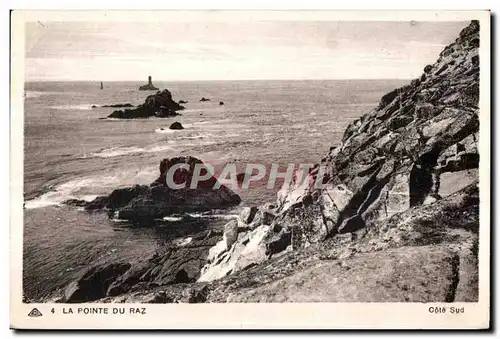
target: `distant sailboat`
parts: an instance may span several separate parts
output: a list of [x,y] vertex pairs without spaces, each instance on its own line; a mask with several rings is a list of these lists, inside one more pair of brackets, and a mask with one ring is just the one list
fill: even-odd
[[101,81],[100,89],[102,90],[103,88],[103,82]]

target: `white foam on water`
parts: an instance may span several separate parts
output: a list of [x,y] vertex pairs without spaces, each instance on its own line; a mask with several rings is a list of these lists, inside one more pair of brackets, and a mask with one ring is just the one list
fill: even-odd
[[131,221],[124,219],[113,218],[110,220],[116,223],[128,223]]
[[[101,150],[97,152],[94,152],[83,155],[81,158],[105,158],[116,157],[134,154],[149,153],[157,153],[161,152],[170,151],[174,149],[172,146],[166,145],[155,145],[147,148],[129,146],[119,147],[114,147]],[[174,142],[167,141],[167,143],[173,144]]]
[[26,91],[25,94],[25,98],[37,98],[45,94],[43,93],[45,92],[35,91]]
[[81,200],[90,201],[94,200],[98,195],[81,195],[83,196],[74,195],[72,190],[61,188],[60,187],[54,191],[51,191],[31,200],[26,201],[24,205],[25,209],[33,209],[46,207],[51,206],[56,206],[61,205],[61,203],[69,199],[77,199]]
[[51,106],[50,108],[54,109],[63,110],[92,110],[92,105],[88,104],[79,104],[77,105],[61,105]]
[[187,245],[192,241],[192,237],[188,237],[186,238],[176,239],[172,241],[172,243],[173,245],[181,247]]
[[144,149],[144,152],[149,153],[153,153],[162,152],[172,150],[174,149],[170,146],[164,145],[158,145],[147,149]]
[[163,216],[163,220],[173,222],[181,221],[184,218],[180,217],[175,217],[169,216],[165,216],[164,218]]
[[195,140],[202,139],[205,137],[201,135],[196,135],[194,136],[190,136],[180,137],[176,139],[178,140]]
[[105,158],[121,156],[130,154],[139,153],[143,152],[145,150],[143,148],[133,147],[111,147],[113,148],[104,149],[100,151],[84,155],[83,158],[92,158],[96,157]]
[[61,205],[65,201],[69,199],[75,199],[89,201],[93,200],[99,195],[89,194],[79,194],[78,192],[84,189],[92,188],[113,187],[120,185],[121,178],[114,176],[96,176],[94,177],[90,177],[72,180],[57,186],[52,190],[33,199],[25,201],[24,207],[27,209],[43,208],[44,207]]
[[193,213],[187,213],[187,215],[193,218],[210,218],[215,219],[213,218],[229,220],[236,219],[238,216],[238,214],[211,214]]
[[63,95],[69,93],[67,92],[48,91],[42,91],[28,90],[26,91],[25,92],[25,98],[37,98],[42,96],[53,95]]
[[165,128],[159,128],[155,129],[155,133],[168,134],[173,134],[177,131],[179,130],[171,130],[167,127],[163,127]]

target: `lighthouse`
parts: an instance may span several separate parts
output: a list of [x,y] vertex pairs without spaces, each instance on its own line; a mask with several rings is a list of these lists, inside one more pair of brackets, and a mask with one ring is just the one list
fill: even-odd
[[139,87],[139,90],[158,90],[152,83],[152,78],[149,74],[148,79],[148,83]]

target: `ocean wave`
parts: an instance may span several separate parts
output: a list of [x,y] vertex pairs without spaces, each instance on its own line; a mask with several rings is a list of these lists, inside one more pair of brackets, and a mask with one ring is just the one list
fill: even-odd
[[44,92],[36,91],[26,91],[25,94],[25,98],[37,98],[45,94]]
[[104,118],[100,118],[100,119],[108,121],[124,121],[133,120],[131,119],[127,119],[115,118],[111,118],[108,117]]
[[[239,214],[232,214],[212,213],[208,213],[204,212],[206,213],[186,213],[185,215],[193,219],[215,219],[232,220],[237,218]],[[175,222],[183,220],[183,216],[166,216],[162,218],[165,221]]]
[[114,147],[106,149],[96,152],[89,153],[82,156],[81,158],[105,158],[116,157],[134,154],[149,153],[156,153],[168,151],[173,149],[173,147],[166,145],[156,145],[148,148],[136,147]]
[[168,134],[173,134],[178,130],[172,130],[168,128],[157,128],[156,130],[155,128],[155,133]]
[[[193,136],[188,136],[175,138],[178,140],[194,140],[203,139],[204,137],[205,136],[200,135],[197,135]],[[208,137],[212,135],[210,135],[206,135],[205,137]]]
[[49,108],[60,110],[92,110],[92,105],[88,104],[79,104],[75,105],[60,105],[52,106]]
[[164,221],[175,222],[181,221],[183,218],[184,217],[176,216],[167,216],[163,217],[163,219]]
[[96,192],[106,194],[118,187],[148,184],[157,178],[157,166],[144,168],[139,170],[120,171],[115,175],[92,176],[71,180],[61,184],[49,191],[33,199],[25,201],[25,208],[30,209],[61,205],[65,201],[71,199],[77,199],[79,200],[92,201],[101,194],[93,194]]
[[156,145],[158,146],[154,146],[148,149],[145,149],[144,152],[147,153],[153,153],[162,152],[172,150],[174,149],[170,146],[164,145]]
[[80,196],[58,190],[56,190],[44,194],[41,196],[31,200],[26,201],[24,205],[25,209],[31,209],[42,208],[52,206],[57,206],[61,205],[65,201],[71,199],[75,199],[87,201],[91,201],[97,198],[97,195],[82,195]]
[[40,196],[25,202],[25,208],[29,209],[45,207],[59,205],[63,202],[69,199],[76,199],[88,201],[95,199],[98,195],[85,193],[77,193],[83,190],[90,188],[116,186],[120,184],[120,179],[116,176],[97,176],[93,177],[89,177],[72,180],[57,186],[48,192],[41,195]]
[[53,95],[61,95],[67,93],[65,92],[47,91],[42,91],[28,90],[26,91],[25,92],[25,98],[37,98],[42,96]]
[[137,153],[141,153],[144,152],[144,148],[132,147],[111,147],[113,148],[104,149],[100,151],[87,154],[82,157],[85,158],[93,158],[97,157],[104,158],[114,157]]

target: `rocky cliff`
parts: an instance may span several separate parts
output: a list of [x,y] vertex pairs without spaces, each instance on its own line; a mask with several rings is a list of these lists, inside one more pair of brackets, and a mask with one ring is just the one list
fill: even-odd
[[[382,97],[378,106],[349,125],[340,144],[333,148],[320,162],[327,169],[323,187],[317,188],[312,184],[318,179],[319,165],[310,171],[308,180],[302,185],[291,184],[280,191],[276,203],[245,209],[239,217],[226,225],[222,235],[205,237],[214,245],[203,250],[207,257],[196,274],[188,274],[189,279],[172,279],[167,283],[146,284],[152,279],[143,271],[121,267],[114,280],[119,286],[124,281],[131,282],[119,291],[128,293],[109,293],[102,301],[127,302],[290,302],[323,301],[430,302],[476,301],[478,297],[478,256],[479,202],[478,176],[479,84],[479,23],[474,21],[462,31],[457,39],[443,50],[435,63],[424,68],[422,76]],[[167,266],[162,272],[176,273]],[[164,262],[170,256],[160,256]]]

